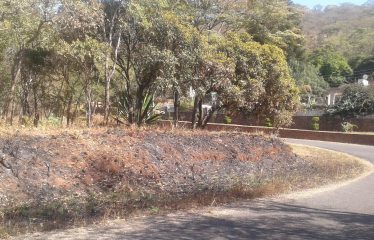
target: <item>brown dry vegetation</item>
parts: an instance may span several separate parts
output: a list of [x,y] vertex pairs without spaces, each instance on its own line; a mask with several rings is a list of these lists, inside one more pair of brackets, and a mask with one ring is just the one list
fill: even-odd
[[310,181],[302,181],[306,184],[302,188],[309,187],[314,187],[320,185],[324,185],[341,181],[347,180],[360,175],[365,172],[373,171],[373,165],[366,161],[352,156],[347,154],[329,150],[314,147],[310,147],[299,145],[292,144],[291,147],[293,152],[304,159],[311,163],[314,168],[318,169],[319,174],[310,179]]
[[20,131],[4,131],[0,133],[0,217],[4,231],[14,234],[27,231],[44,230],[74,225],[86,224],[109,218],[126,217],[141,211],[157,212],[161,210],[170,210],[204,204],[220,203],[239,198],[250,198],[278,193],[301,188],[310,187],[358,175],[366,169],[358,162],[350,162],[339,167],[339,171],[335,171],[334,164],[324,164],[327,162],[311,161],[305,153],[306,158],[301,158],[292,153],[291,148],[275,137],[228,132],[212,133],[208,132],[120,129],[75,130],[54,130],[44,134],[26,130]]

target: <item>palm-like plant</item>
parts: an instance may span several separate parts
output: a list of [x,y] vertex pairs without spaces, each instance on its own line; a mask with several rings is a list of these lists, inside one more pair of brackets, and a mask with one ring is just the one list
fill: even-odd
[[130,124],[135,123],[139,126],[143,125],[144,124],[152,124],[156,122],[160,117],[161,115],[154,112],[155,108],[154,101],[153,103],[154,96],[153,94],[147,93],[144,98],[142,104],[141,109],[135,109],[135,112],[134,109],[133,104],[131,100],[126,94],[122,94],[120,95],[119,104],[119,115],[127,120]]

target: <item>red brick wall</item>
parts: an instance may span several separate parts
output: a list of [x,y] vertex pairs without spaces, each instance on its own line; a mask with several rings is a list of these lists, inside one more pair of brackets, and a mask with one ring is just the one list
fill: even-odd
[[[278,133],[280,137],[285,138],[305,139],[312,140],[327,141],[347,143],[367,145],[374,145],[374,135],[354,133],[331,132],[321,131],[298,130],[294,129],[280,129]],[[276,133],[276,130],[272,128],[235,125],[216,124],[212,123],[207,126],[206,130],[211,131],[229,131],[248,132],[252,133],[261,132],[268,134]],[[160,125],[167,128],[171,127],[171,123],[168,121],[161,121]],[[180,125],[190,129],[191,125],[189,122],[181,122]]]
[[[322,116],[320,118],[320,131],[342,131],[341,124],[344,121],[338,117]],[[357,132],[374,132],[374,118],[355,118],[346,120],[344,120],[349,122],[358,126],[358,128],[354,130]],[[293,129],[312,130],[311,126],[312,124],[312,116],[297,116],[293,118],[293,123],[289,128]],[[246,117],[242,115],[237,115],[232,120],[232,124],[241,125],[256,126],[260,125],[261,127],[265,125],[263,121],[261,121],[258,123],[256,119]],[[211,119],[211,123],[224,123],[225,114],[217,114]],[[191,112],[181,112],[180,115],[180,121],[191,121]]]

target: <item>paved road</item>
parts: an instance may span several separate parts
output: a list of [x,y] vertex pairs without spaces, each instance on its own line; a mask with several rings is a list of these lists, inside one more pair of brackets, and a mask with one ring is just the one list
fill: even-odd
[[[27,239],[59,239],[63,240],[72,239],[151,239],[260,239],[369,239],[374,240],[374,173],[351,184],[330,191],[322,192],[300,198],[264,199],[237,203],[215,208],[206,208],[202,210],[185,213],[179,213],[156,217],[135,219],[128,222],[121,220],[110,222],[104,226],[74,229],[62,232],[49,233],[45,235],[39,235],[28,236]],[[286,140],[289,142],[317,146],[348,153],[368,160],[374,163],[374,147],[313,141],[297,140]]]

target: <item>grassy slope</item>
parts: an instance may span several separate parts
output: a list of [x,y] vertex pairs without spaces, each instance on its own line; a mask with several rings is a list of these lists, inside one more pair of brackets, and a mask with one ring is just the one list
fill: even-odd
[[[61,131],[43,134],[30,132],[13,134],[4,134],[0,139],[0,153],[6,166],[12,169],[0,168],[0,192],[2,208],[2,218],[5,229],[12,234],[19,232],[50,229],[93,222],[108,218],[122,217],[146,211],[152,213],[160,211],[231,201],[240,198],[249,198],[271,195],[292,190],[312,187],[356,176],[365,171],[366,167],[357,161],[349,161],[341,162],[341,158],[328,161],[323,161],[330,158],[328,154],[314,154],[305,150],[295,149],[303,158],[296,156],[289,147],[276,138],[237,133],[218,133],[179,131],[170,132],[109,129],[91,130]],[[320,159],[314,159],[312,155],[318,155]]]

